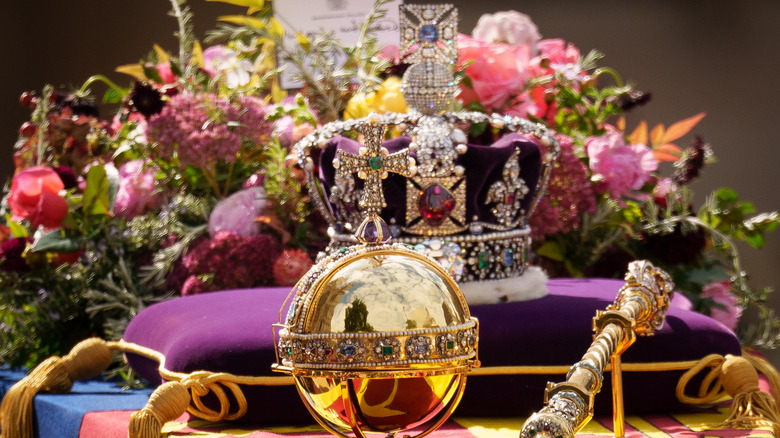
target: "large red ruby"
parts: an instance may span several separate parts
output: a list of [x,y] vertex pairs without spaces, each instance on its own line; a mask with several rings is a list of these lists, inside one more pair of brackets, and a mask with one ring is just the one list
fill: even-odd
[[438,182],[427,187],[419,197],[418,202],[419,212],[425,222],[430,226],[437,227],[444,223],[456,206],[456,200],[450,191]]

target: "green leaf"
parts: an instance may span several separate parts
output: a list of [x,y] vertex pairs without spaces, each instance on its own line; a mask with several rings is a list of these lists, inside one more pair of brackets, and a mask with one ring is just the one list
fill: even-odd
[[121,101],[123,97],[115,88],[108,88],[103,97],[102,103],[111,104],[122,102]]
[[143,71],[147,78],[160,84],[164,83],[156,67],[152,66],[148,66],[144,65],[143,67]]
[[487,110],[481,102],[476,101],[472,101],[467,104],[467,108],[472,111],[486,113],[488,112]]
[[727,204],[735,203],[738,201],[738,197],[736,191],[726,188],[720,188],[716,193],[716,197],[720,205]]
[[16,238],[27,237],[29,234],[26,228],[19,223],[12,220],[9,214],[6,214],[6,221],[12,235]]
[[110,185],[105,166],[95,165],[90,168],[87,174],[86,183],[86,187],[84,191],[82,207],[85,216],[96,215],[111,215],[111,202],[109,192]]
[[169,60],[169,65],[173,74],[179,77],[183,76],[183,73],[181,68],[179,64],[173,60]]
[[32,252],[52,252],[63,253],[74,252],[80,249],[81,246],[79,240],[72,236],[68,236],[64,230],[60,228],[43,233],[37,236],[34,241],[31,248]]
[[105,168],[106,178],[108,182],[108,201],[109,211],[113,212],[114,207],[116,198],[116,195],[118,191],[120,179],[118,169],[112,166]]
[[564,255],[562,249],[557,242],[547,241],[538,248],[537,253],[539,255],[546,257],[555,261],[564,261]]
[[744,236],[745,241],[754,248],[758,249],[762,248],[765,244],[765,239],[763,233],[757,232],[753,232],[751,233],[745,233]]

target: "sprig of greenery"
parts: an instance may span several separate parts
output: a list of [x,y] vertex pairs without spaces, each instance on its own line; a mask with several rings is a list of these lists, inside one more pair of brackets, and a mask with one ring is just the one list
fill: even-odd
[[196,66],[190,61],[191,53],[196,41],[192,23],[193,15],[190,9],[186,4],[186,0],[170,0],[172,8],[169,15],[177,19],[178,31],[173,34],[179,39],[179,55],[178,60],[181,73],[181,82],[186,88],[191,86],[190,79],[196,70]]
[[764,233],[774,230],[780,222],[780,214],[776,212],[765,213],[749,218],[745,215],[755,212],[752,204],[739,202],[735,192],[729,189],[721,189],[712,193],[696,215],[688,213],[690,194],[686,187],[676,193],[669,194],[667,207],[661,215],[652,200],[646,203],[647,212],[640,230],[648,234],[668,234],[677,227],[681,227],[683,231],[697,229],[704,230],[711,239],[713,247],[725,255],[730,264],[730,280],[732,293],[737,297],[739,305],[745,309],[751,307],[756,309],[761,319],[759,327],[745,329],[740,332],[741,341],[744,345],[763,348],[773,348],[780,344],[780,320],[766,303],[767,296],[772,292],[771,288],[763,288],[757,292],[750,286],[748,276],[742,265],[739,251],[735,241],[744,241],[757,249],[764,245]]

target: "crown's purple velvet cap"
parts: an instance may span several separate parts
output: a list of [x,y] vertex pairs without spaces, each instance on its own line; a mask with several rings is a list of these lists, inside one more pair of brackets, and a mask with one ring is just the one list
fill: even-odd
[[[537,188],[541,173],[541,148],[534,142],[522,134],[510,133],[489,146],[469,144],[466,153],[457,157],[455,164],[465,167],[466,187],[466,217],[469,222],[476,214],[480,221],[495,222],[491,205],[485,205],[484,200],[493,182],[502,180],[503,168],[516,149],[521,150],[518,159],[521,177],[529,188],[529,193],[521,200],[521,208],[527,212],[536,194]],[[406,178],[392,173],[383,182],[383,189],[387,206],[382,212],[383,218],[389,221],[392,217],[399,225],[405,225],[406,201]],[[362,144],[349,138],[337,136],[332,139],[319,156],[319,176],[327,194],[334,184],[335,170],[332,163],[339,149],[356,155]],[[399,137],[384,142],[383,146],[391,153],[397,152],[407,147],[412,140],[408,137]],[[362,189],[362,180],[356,178],[356,187]]]

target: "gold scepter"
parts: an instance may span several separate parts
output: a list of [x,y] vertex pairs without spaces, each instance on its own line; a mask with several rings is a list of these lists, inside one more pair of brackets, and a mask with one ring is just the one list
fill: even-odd
[[545,393],[545,406],[526,420],[520,433],[520,438],[570,438],[583,428],[593,416],[594,397],[601,389],[604,370],[609,359],[611,367],[614,433],[617,438],[624,437],[624,420],[621,363],[621,354],[636,341],[636,335],[647,336],[652,335],[663,326],[666,312],[672,297],[674,285],[667,273],[655,267],[648,261],[633,261],[629,266],[625,279],[626,283],[620,290],[614,302],[604,311],[598,311],[593,320],[594,340],[580,361],[571,367],[564,382],[558,383],[548,383]]

